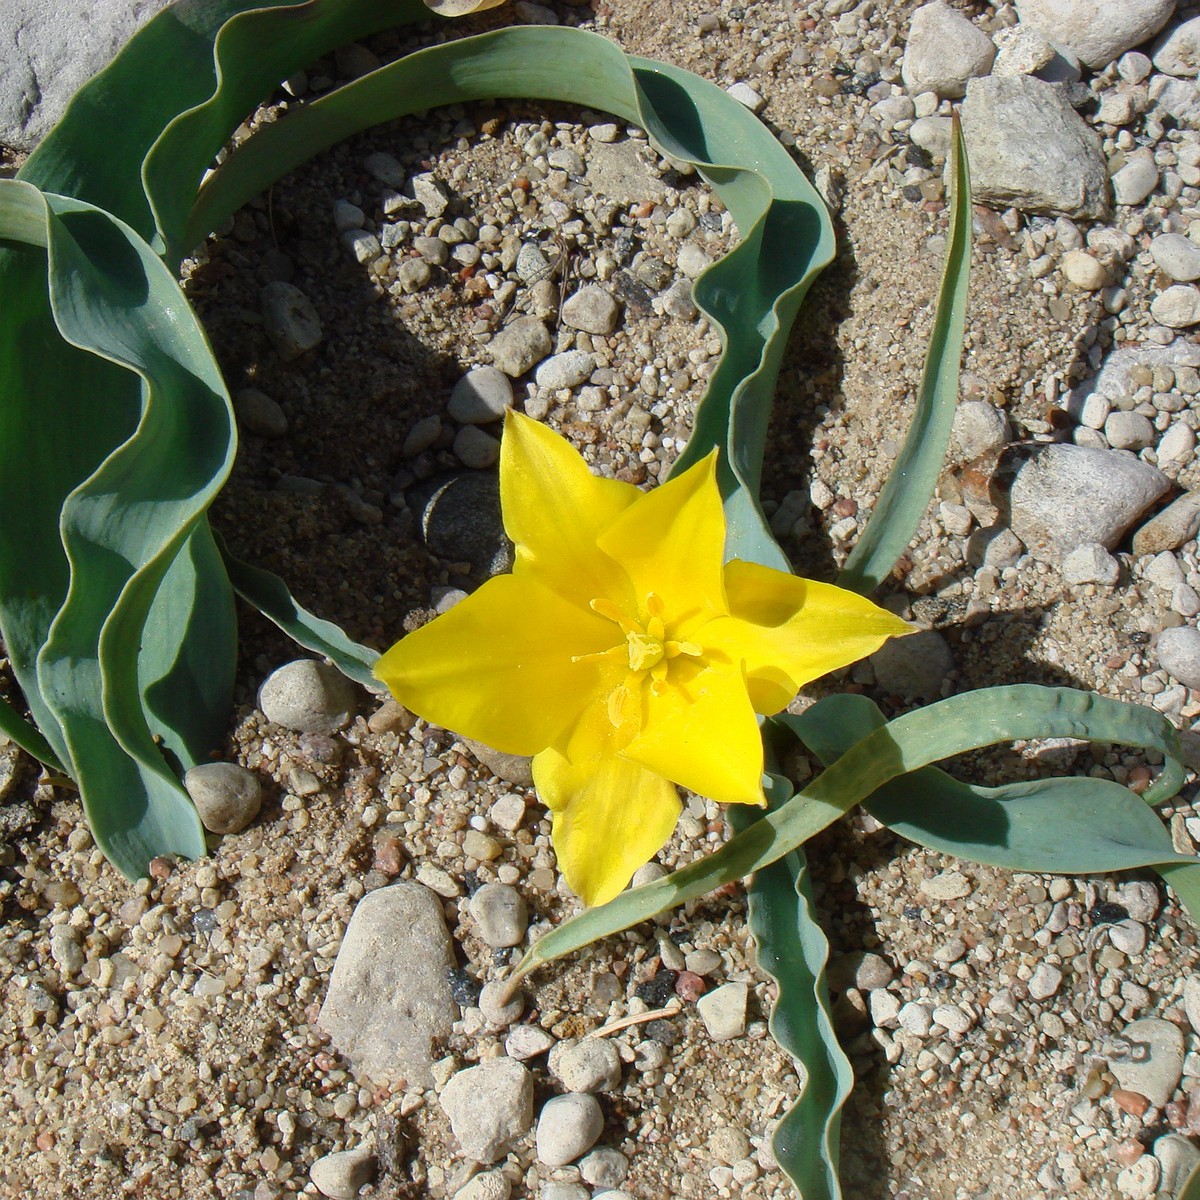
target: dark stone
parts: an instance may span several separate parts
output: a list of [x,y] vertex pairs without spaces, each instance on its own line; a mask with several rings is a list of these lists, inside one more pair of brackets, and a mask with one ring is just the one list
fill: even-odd
[[471,471],[440,477],[427,483],[416,495],[408,497],[410,506],[418,514],[421,536],[432,553],[440,558],[469,563],[478,571],[488,574],[497,574],[509,569],[512,557],[511,545],[505,535],[501,518],[498,475],[491,471]]
[[1114,924],[1130,918],[1126,908],[1119,904],[1111,902],[1097,902],[1089,911],[1088,915],[1092,925]]
[[676,973],[663,967],[657,972],[653,978],[636,986],[634,990],[636,996],[652,1008],[662,1008],[670,1001],[675,994]]
[[465,1008],[477,1005],[482,989],[482,985],[464,969],[459,967],[452,967],[447,970],[447,978],[452,996],[456,1003]]

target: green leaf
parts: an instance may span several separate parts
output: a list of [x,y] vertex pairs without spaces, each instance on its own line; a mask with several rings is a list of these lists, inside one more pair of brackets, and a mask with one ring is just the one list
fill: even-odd
[[642,126],[660,151],[694,164],[726,204],[742,236],[740,244],[697,279],[694,299],[718,329],[726,349],[696,413],[693,436],[673,469],[681,470],[717,447],[729,529],[728,555],[787,569],[786,561],[770,534],[757,503],[769,411],[786,338],[811,280],[833,257],[833,229],[822,201],[775,137],[747,109],[714,84],[668,65],[628,56],[602,37],[566,27],[505,29],[420,51],[320,98],[267,127],[231,154],[202,190],[183,242],[194,242],[293,167],[365,126],[433,106],[509,94],[585,104]]
[[[807,1200],[836,1200],[840,1195],[838,1180],[840,1114],[854,1082],[851,1066],[840,1046],[832,1024],[825,973],[830,947],[815,912],[810,871],[803,848],[799,848],[754,874],[748,885],[748,927],[755,940],[757,965],[777,982],[778,994],[770,1016],[769,1029],[778,1044],[796,1059],[803,1071],[801,1094],[775,1131],[773,1149],[778,1163]],[[774,807],[790,798],[791,783],[777,776],[769,776],[768,803]],[[742,829],[758,816],[741,805],[729,809],[732,827]]]
[[218,536],[217,543],[230,579],[237,593],[266,616],[304,648],[328,658],[344,674],[369,689],[378,690],[382,686],[374,674],[374,666],[379,657],[378,652],[354,642],[337,626],[314,615],[299,605],[281,580],[271,572],[246,564],[230,553],[223,540]]
[[48,767],[65,774],[65,768],[60,762],[46,740],[32,724],[22,718],[15,708],[0,697],[0,734]]
[[876,502],[867,525],[837,578],[838,585],[866,594],[879,585],[911,543],[933,493],[945,459],[957,400],[968,291],[972,235],[971,188],[966,152],[956,115],[951,150],[950,225],[942,280],[916,408],[906,439]]
[[[204,834],[193,807],[155,742],[164,733],[142,702],[142,684],[170,680],[170,693],[196,666],[170,659],[148,677],[139,651],[152,607],[195,590],[195,564],[208,535],[204,514],[232,462],[232,412],[205,338],[174,278],[137,234],[107,213],[74,199],[41,193],[25,182],[0,181],[0,234],[45,246],[42,290],[58,333],[82,354],[83,377],[119,386],[83,394],[51,369],[53,385],[34,437],[18,423],[28,414],[13,402],[0,409],[0,419],[24,435],[7,452],[45,445],[46,494],[27,509],[27,525],[0,532],[0,575],[11,588],[11,571],[30,550],[30,525],[55,518],[58,561],[37,567],[59,584],[59,595],[38,595],[4,630],[11,661],[23,654],[26,679],[17,674],[32,708],[45,711],[65,753],[60,756],[77,782],[97,843],[116,866],[130,877],[143,874],[151,856],[172,852],[194,857],[205,852]],[[169,732],[168,745],[185,767],[194,763],[224,733],[224,719],[215,725],[206,712],[185,712]],[[203,688],[224,688],[227,711],[233,659],[222,662],[211,653],[202,666]],[[138,411],[120,409],[127,374],[138,381]],[[228,583],[208,596],[225,607],[210,616],[219,623],[232,611]],[[9,352],[0,361],[20,361],[19,330],[5,324]],[[40,644],[21,636],[43,621]],[[31,324],[45,328],[33,304]],[[182,440],[189,452],[182,457],[173,451]]]
[[[878,821],[917,844],[965,859],[1014,870],[1074,874],[1121,870],[1160,864],[1174,856],[1168,829],[1139,795],[1110,780],[1074,777],[1022,782],[995,788],[978,787],[956,780],[938,768],[928,767],[886,784],[862,803]],[[876,705],[865,696],[839,695],[822,700],[803,715],[804,743],[826,764],[834,761],[862,738],[887,724]]]
[[[1124,743],[1160,751],[1167,760],[1156,791],[1177,790],[1183,776],[1175,730],[1154,711],[1071,689],[1016,685],[971,691],[899,717],[858,741],[810,785],[776,810],[771,811],[712,854],[660,880],[626,891],[601,907],[585,911],[547,934],[525,955],[511,979],[515,981],[533,969],[777,861],[892,780],[959,753],[1002,742],[1039,737],[1069,737]],[[807,742],[806,715],[775,718]],[[1166,854],[1161,861],[1193,864],[1191,857]]]

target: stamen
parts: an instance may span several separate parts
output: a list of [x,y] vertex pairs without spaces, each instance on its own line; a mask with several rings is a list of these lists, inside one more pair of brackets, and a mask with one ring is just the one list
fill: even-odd
[[608,659],[614,659],[619,660],[625,657],[627,647],[623,644],[618,644],[604,651],[588,653],[571,657],[571,663],[583,663]]
[[620,685],[611,692],[608,699],[608,716],[611,723],[617,729],[621,728],[630,696],[627,686]]
[[651,617],[662,618],[665,608],[663,600],[657,593],[652,592],[647,595],[646,604],[646,608]]
[[590,601],[589,606],[595,613],[616,623],[627,636],[631,632],[641,632],[640,627],[628,620],[616,603],[606,598],[598,598]]

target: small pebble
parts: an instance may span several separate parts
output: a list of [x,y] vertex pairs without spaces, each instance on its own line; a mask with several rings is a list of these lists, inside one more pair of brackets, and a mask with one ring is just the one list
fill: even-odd
[[330,1153],[314,1161],[310,1169],[310,1178],[320,1193],[331,1200],[355,1200],[359,1191],[372,1177],[375,1171],[375,1156],[369,1149],[360,1148]]
[[697,1001],[696,1008],[710,1037],[715,1041],[724,1041],[739,1037],[746,1031],[746,1011],[749,989],[748,984],[741,982],[732,982],[723,985],[706,994]]
[[237,764],[222,762],[199,764],[188,770],[184,778],[184,785],[197,809],[204,827],[212,832],[223,834],[237,833],[246,828],[257,816],[261,807],[261,784],[254,774]]
[[279,667],[263,682],[258,695],[258,706],[269,721],[295,732],[322,734],[333,734],[348,725],[357,710],[357,695],[353,683],[333,666],[313,659],[299,659]]
[[548,1167],[561,1167],[585,1154],[595,1143],[603,1132],[604,1119],[602,1110],[597,1100],[590,1094],[574,1093],[550,1099],[543,1107],[538,1119],[535,1138],[537,1159]]
[[523,897],[514,887],[501,883],[491,883],[480,887],[471,898],[469,908],[472,917],[476,923],[478,935],[492,948],[504,948],[519,945],[524,938],[528,920],[527,908]]
[[621,1077],[621,1060],[615,1046],[606,1039],[588,1037],[572,1045],[560,1043],[551,1055],[550,1069],[568,1091],[582,1093],[613,1090],[619,1085]]

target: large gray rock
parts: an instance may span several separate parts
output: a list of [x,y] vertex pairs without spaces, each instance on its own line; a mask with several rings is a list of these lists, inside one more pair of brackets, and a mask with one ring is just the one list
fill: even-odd
[[934,0],[915,11],[912,18],[902,64],[902,76],[906,88],[912,94],[931,91],[942,97],[957,98],[963,96],[967,79],[986,75],[997,52],[989,36],[959,13],[940,0]]
[[1170,480],[1160,471],[1127,453],[1065,444],[1039,446],[1019,467],[1012,482],[1010,527],[1033,553],[1052,558],[1064,556],[1082,543],[1099,543],[1111,552],[1134,522],[1171,488]]
[[1099,137],[1081,119],[1056,86],[1028,76],[991,77],[970,80],[961,109],[962,128],[970,159],[974,199],[998,207],[1014,206],[1025,211],[1092,219],[1104,218],[1111,206],[1110,184]]
[[1022,24],[1037,26],[1044,34],[1066,46],[1089,68],[1101,69],[1124,53],[1145,42],[1162,28],[1175,10],[1177,0],[1016,0],[1016,9]]
[[0,143],[19,149],[31,149],[61,116],[70,97],[93,75],[103,68],[136,30],[168,4],[168,0],[4,0],[0,7],[0,45],[5,48],[0,60]]
[[439,898],[419,884],[403,882],[368,893],[356,908],[340,948],[318,1022],[355,1069],[376,1082],[406,1082],[410,1086],[431,1086],[431,1040],[448,1036],[459,1013],[450,991],[448,972],[455,964]]

